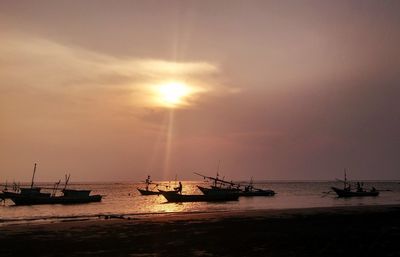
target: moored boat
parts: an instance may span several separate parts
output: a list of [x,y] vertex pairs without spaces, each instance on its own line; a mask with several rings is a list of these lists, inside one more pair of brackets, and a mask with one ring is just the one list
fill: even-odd
[[10,199],[17,205],[29,205],[52,204],[77,204],[95,202],[100,202],[103,196],[99,195],[77,196],[68,196],[64,195],[58,196],[49,196],[49,197],[37,195],[24,195],[16,193],[12,196],[7,197]]
[[[100,202],[103,196],[99,195],[90,195],[91,190],[84,190],[68,189],[66,188],[70,178],[70,174],[66,179],[64,187],[61,191],[62,195],[56,195],[56,192],[61,181],[60,181],[52,188],[34,187],[34,178],[36,171],[37,164],[35,162],[31,185],[30,187],[23,188],[19,188],[14,191],[8,191],[3,190],[3,199],[9,199],[17,205],[28,205],[51,204],[75,204],[95,202]],[[53,190],[53,193],[46,193],[40,191],[43,189],[49,189]]]
[[240,192],[240,196],[248,197],[255,196],[274,196],[276,194],[275,191],[271,190],[258,189],[254,189],[249,191],[244,191]]
[[356,190],[352,189],[352,185],[351,181],[347,181],[347,175],[346,170],[345,168],[344,175],[344,180],[342,180],[336,179],[339,181],[343,182],[343,189],[342,189],[335,187],[331,187],[332,190],[336,193],[338,197],[359,197],[374,196],[378,196],[380,192],[373,187],[369,190],[365,190],[363,187],[363,183],[359,182],[353,183],[353,185],[355,184],[356,186]]
[[240,189],[232,188],[211,187],[210,188],[199,186],[197,186],[200,191],[204,194],[206,195],[213,194],[240,194],[241,190]]
[[372,189],[368,191],[352,191],[348,189],[342,189],[334,187],[331,187],[331,188],[338,196],[339,197],[354,197],[373,196],[378,196],[380,192],[376,190]]
[[[197,186],[202,193],[206,195],[222,194],[236,194],[240,196],[248,197],[257,196],[273,196],[276,194],[274,190],[266,189],[254,188],[252,179],[249,184],[242,184],[226,181],[219,178],[217,172],[217,177],[211,177],[207,176],[197,173],[194,174],[201,176],[206,179],[213,181],[213,184],[209,187]],[[241,189],[242,186],[245,189]]]

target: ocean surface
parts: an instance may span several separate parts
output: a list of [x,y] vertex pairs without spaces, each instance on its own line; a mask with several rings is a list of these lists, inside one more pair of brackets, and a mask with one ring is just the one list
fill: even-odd
[[[0,226],[5,224],[27,222],[50,222],[60,220],[96,218],[101,215],[123,215],[137,217],[168,213],[232,211],[259,210],[341,206],[400,204],[400,182],[388,182],[376,181],[364,182],[365,189],[373,186],[379,190],[383,190],[379,197],[343,198],[337,198],[334,193],[326,194],[332,186],[343,187],[342,183],[338,182],[286,182],[257,182],[255,187],[274,190],[277,194],[272,197],[240,197],[238,201],[222,203],[167,203],[163,196],[141,196],[136,188],[143,188],[144,184],[134,183],[83,183],[71,184],[68,188],[85,189],[91,189],[93,194],[99,194],[104,195],[102,202],[76,205],[46,205],[24,206],[14,206],[12,202],[8,200],[0,205]],[[210,183],[195,181],[183,181],[183,194],[201,194],[196,185],[206,186]],[[156,182],[172,186],[175,186],[174,182]],[[159,189],[166,189],[160,185]]]

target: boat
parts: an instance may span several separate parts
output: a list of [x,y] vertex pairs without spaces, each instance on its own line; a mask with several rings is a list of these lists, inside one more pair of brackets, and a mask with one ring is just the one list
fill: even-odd
[[[145,196],[152,195],[158,195],[162,194],[157,190],[157,191],[150,190],[149,187],[152,183],[151,179],[149,174],[144,182],[145,184],[145,189],[139,188],[136,189],[140,192],[140,194]],[[155,184],[155,188],[159,187],[158,186],[158,184]]]
[[210,188],[199,186],[197,184],[197,187],[202,193],[206,195],[213,194],[238,194],[242,191],[240,189],[232,188],[224,188],[212,186]]
[[271,190],[257,189],[251,189],[253,190],[245,191],[247,190],[240,192],[240,196],[246,197],[257,196],[274,196],[276,194],[275,191]]
[[[216,177],[212,177],[203,175],[195,172],[195,174],[200,176],[206,179],[212,180],[213,184],[209,188],[207,187],[197,186],[202,193],[207,195],[210,194],[237,194],[244,197],[261,196],[273,196],[276,194],[273,190],[267,189],[263,189],[255,188],[253,185],[252,178],[249,184],[241,184],[235,183],[231,181],[230,182],[219,178],[218,172]],[[245,189],[241,189],[242,186]]]
[[373,196],[378,196],[380,192],[376,190],[372,189],[368,191],[353,191],[346,189],[342,189],[334,187],[331,187],[331,188],[338,196],[339,197],[354,197]]
[[[10,195],[6,196],[17,205],[29,205],[52,204],[75,204],[95,202],[100,202],[103,196],[99,195],[89,195],[90,191],[88,193],[84,193],[80,190],[68,190],[68,192],[64,192],[64,194],[60,196],[45,196],[47,195],[42,193],[38,194],[33,194],[11,193]],[[85,191],[89,190],[82,190]]]
[[[85,190],[67,189],[68,181],[69,183],[70,175],[65,177],[66,179],[64,187],[61,191],[62,195],[56,195],[56,192],[61,181],[61,180],[52,188],[38,187],[34,187],[34,179],[36,171],[37,164],[35,162],[34,169],[32,179],[30,187],[23,188],[19,188],[13,191],[3,190],[3,199],[9,199],[17,205],[28,205],[51,204],[74,204],[96,202],[100,202],[103,196],[99,195],[90,195],[91,190]],[[41,192],[42,189],[50,189],[54,191],[51,193]]]
[[159,195],[162,193],[158,191],[154,191],[143,189],[137,188],[137,189],[140,193],[142,195]]
[[374,196],[378,196],[380,192],[373,187],[369,190],[365,190],[363,187],[363,183],[361,182],[356,182],[356,190],[352,189],[352,183],[347,180],[347,176],[346,169],[344,171],[344,180],[336,179],[339,181],[343,182],[343,189],[335,187],[331,187],[332,190],[336,193],[338,197],[357,197]]
[[167,199],[168,202],[220,202],[233,201],[237,201],[239,196],[238,194],[212,194],[204,195],[206,194],[198,195],[190,195],[180,194],[176,192],[172,191],[165,191],[159,190],[161,191],[163,196]]

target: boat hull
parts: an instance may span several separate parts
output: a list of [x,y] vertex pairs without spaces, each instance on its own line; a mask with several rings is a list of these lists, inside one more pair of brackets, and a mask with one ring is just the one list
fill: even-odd
[[168,202],[220,202],[233,201],[237,201],[239,196],[238,194],[223,194],[203,195],[185,195],[179,194],[175,192],[163,192],[162,195],[166,198]]
[[161,193],[162,192],[156,191],[152,191],[138,188],[137,189],[140,193],[142,195],[160,195]]
[[249,192],[244,191],[240,193],[240,196],[246,197],[261,196],[274,196],[276,193],[272,190],[257,190],[255,191],[247,191]]
[[206,195],[223,194],[237,194],[240,196],[246,197],[261,196],[274,196],[275,192],[272,190],[263,190],[243,191],[235,189],[215,188],[209,188],[198,186],[197,186],[202,193]]
[[9,199],[15,203],[15,205],[30,205],[53,204],[77,204],[95,202],[100,202],[103,196],[99,195],[94,195],[86,197],[78,197],[56,196],[26,195],[18,194],[20,193],[4,192],[5,198]]
[[200,191],[205,195],[209,195],[224,194],[239,194],[240,192],[241,191],[236,189],[218,188],[214,187],[210,188],[203,187],[201,186],[197,186]]
[[360,192],[354,191],[349,191],[341,189],[334,187],[332,187],[332,189],[338,196],[339,197],[363,197],[370,196],[374,197],[379,195],[379,191],[364,191]]

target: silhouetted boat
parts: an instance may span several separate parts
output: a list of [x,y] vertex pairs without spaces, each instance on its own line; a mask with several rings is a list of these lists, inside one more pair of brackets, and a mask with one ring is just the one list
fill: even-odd
[[204,194],[206,195],[213,194],[240,194],[241,190],[240,189],[232,188],[227,188],[215,187],[213,186],[209,188],[200,186],[197,186],[200,191]]
[[[155,183],[152,183],[150,176],[149,174],[144,182],[145,183],[145,187],[144,189],[138,188],[137,189],[140,193],[140,194],[145,196],[152,195],[160,195],[161,193],[157,190],[158,191],[149,190],[149,186]],[[155,188],[159,187],[158,186],[158,184],[155,184]]]
[[14,192],[8,191],[3,190],[4,199],[9,199],[17,205],[27,205],[50,204],[77,204],[82,203],[97,202],[101,201],[102,197],[101,195],[90,195],[91,190],[82,190],[68,189],[66,188],[69,181],[70,176],[66,177],[65,186],[61,191],[63,195],[57,196],[56,192],[60,183],[61,182],[56,183],[54,188],[45,188],[53,190],[53,193],[45,193],[41,192],[42,187],[34,187],[34,178],[36,171],[37,164],[35,162],[34,169],[32,179],[31,186],[26,188],[20,188]]
[[200,195],[188,195],[180,194],[176,192],[172,191],[165,191],[159,190],[161,191],[163,196],[167,199],[168,202],[218,202],[233,201],[237,201],[239,196],[238,194],[214,194],[204,195],[206,194]]
[[[213,194],[237,194],[240,196],[248,197],[253,196],[274,196],[275,194],[274,190],[269,190],[254,188],[252,180],[249,184],[242,185],[237,183],[226,181],[218,178],[218,172],[216,177],[212,177],[206,176],[198,173],[194,173],[206,179],[213,180],[213,185],[210,186],[210,188],[199,186],[197,186],[202,193],[206,195]],[[244,187],[244,190],[243,190],[239,187]]]
[[253,189],[250,191],[244,191],[240,192],[240,196],[245,196],[243,197],[252,196],[274,196],[276,193],[272,190],[257,189]]
[[363,191],[350,191],[346,189],[342,189],[334,187],[331,187],[334,192],[339,196],[337,197],[354,197],[373,196],[377,196],[379,195],[379,191],[375,190]]
[[346,169],[344,172],[344,180],[342,180],[336,179],[338,180],[342,182],[343,182],[343,189],[342,189],[335,187],[331,187],[332,190],[336,193],[338,197],[357,197],[374,196],[378,196],[380,192],[373,187],[372,188],[371,190],[365,190],[363,187],[363,183],[357,182],[356,185],[356,190],[352,189],[351,184],[351,182],[348,182],[347,178]]
[[162,193],[158,191],[154,191],[143,189],[137,188],[137,189],[140,193],[142,195],[159,195]]
[[6,197],[11,200],[17,205],[28,205],[51,204],[75,204],[95,202],[100,202],[103,196],[99,195],[89,195],[91,190],[74,190],[68,189],[70,190],[63,191],[63,195],[59,196],[53,196],[49,194],[45,193],[22,193],[6,192]]

